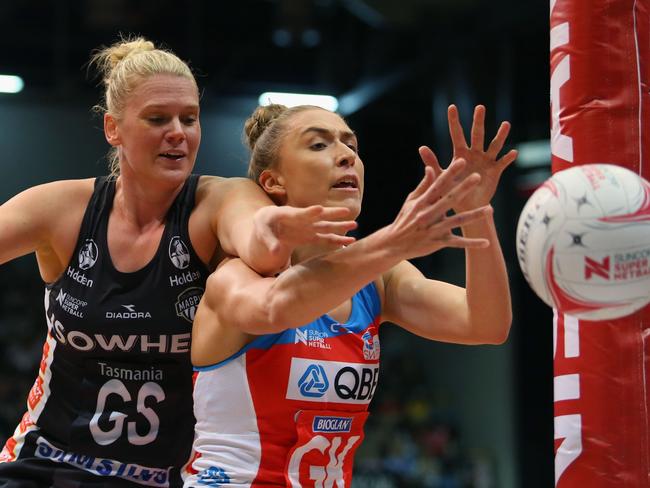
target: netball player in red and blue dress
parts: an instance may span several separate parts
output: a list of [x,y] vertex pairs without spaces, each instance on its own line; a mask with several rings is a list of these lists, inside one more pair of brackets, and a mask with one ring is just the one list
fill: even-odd
[[[510,126],[504,122],[494,139],[484,151],[484,106],[476,107],[470,141],[467,145],[455,106],[448,113],[455,160],[443,171],[429,148],[419,149],[425,164],[425,177],[408,197],[394,223],[348,246],[313,244],[298,247],[293,254],[291,267],[276,277],[263,277],[237,258],[225,260],[210,277],[193,326],[192,360],[197,371],[195,380],[196,452],[185,486],[277,487],[350,487],[354,453],[362,440],[368,405],[377,387],[380,355],[379,325],[387,320],[427,339],[466,344],[501,344],[507,337],[512,316],[506,271],[489,204],[503,170],[516,158],[514,150],[498,159]],[[360,212],[365,171],[358,152],[356,136],[338,115],[309,105],[291,109],[275,105],[258,108],[245,126],[252,153],[249,173],[278,205],[345,207],[356,217]],[[425,278],[407,259],[429,254],[445,246],[466,248],[466,289]],[[463,236],[452,234],[455,227],[462,227]]]
[[275,272],[287,264],[292,247],[303,240],[341,241],[340,231],[354,222],[325,222],[320,219],[345,216],[349,210],[277,208],[255,184],[246,180],[191,175],[200,141],[198,86],[187,65],[170,52],[160,50],[147,40],[122,41],[98,53],[96,60],[103,70],[105,86],[104,126],[106,138],[113,147],[112,176],[50,183],[26,190],[0,206],[0,263],[34,251],[45,286],[46,339],[36,381],[28,397],[27,412],[0,454],[0,488],[181,487],[181,472],[190,457],[194,428],[190,342],[192,320],[209,272],[224,254],[238,255],[261,273]]

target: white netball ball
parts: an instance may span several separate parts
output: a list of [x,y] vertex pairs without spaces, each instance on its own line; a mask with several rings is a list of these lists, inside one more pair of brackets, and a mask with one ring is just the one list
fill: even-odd
[[519,263],[526,280],[542,300],[563,313],[587,320],[602,320],[620,318],[639,310],[650,302],[650,184],[632,171],[619,166],[604,164],[579,165],[556,173],[534,192],[523,209],[518,222],[516,247]]

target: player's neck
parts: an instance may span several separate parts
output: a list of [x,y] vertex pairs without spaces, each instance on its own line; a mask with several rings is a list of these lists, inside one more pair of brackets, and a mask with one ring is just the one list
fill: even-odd
[[157,190],[120,178],[117,183],[114,204],[114,210],[118,212],[120,216],[133,224],[141,227],[145,227],[155,222],[163,222],[180,188],[175,192],[164,192]]

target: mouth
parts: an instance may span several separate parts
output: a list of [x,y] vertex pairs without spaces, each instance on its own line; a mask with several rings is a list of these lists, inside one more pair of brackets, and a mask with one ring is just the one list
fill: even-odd
[[346,189],[359,190],[359,181],[357,175],[345,175],[337,180],[335,184],[331,187],[337,189]]
[[185,153],[181,152],[163,152],[165,153],[161,153],[157,156],[167,159],[176,161],[185,157],[186,155]]

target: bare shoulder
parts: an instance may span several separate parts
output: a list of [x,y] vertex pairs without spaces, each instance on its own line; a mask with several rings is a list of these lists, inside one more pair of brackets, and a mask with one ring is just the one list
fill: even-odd
[[76,241],[83,216],[94,187],[94,178],[80,180],[64,180],[38,185],[25,190],[12,198],[0,207],[0,243],[2,247],[0,254],[0,263],[36,250],[42,275],[47,282],[60,273],[71,254]]
[[62,180],[42,184],[26,189],[8,201],[3,206],[9,212],[18,212],[33,219],[49,221],[54,216],[58,221],[76,210],[78,206],[85,207],[92,194],[94,186],[94,178],[79,180]]
[[69,199],[82,198],[86,193],[89,197],[93,190],[95,178],[90,178],[86,179],[59,180],[36,185],[23,191],[18,195],[27,195],[31,198],[38,198],[55,200],[61,198]]

